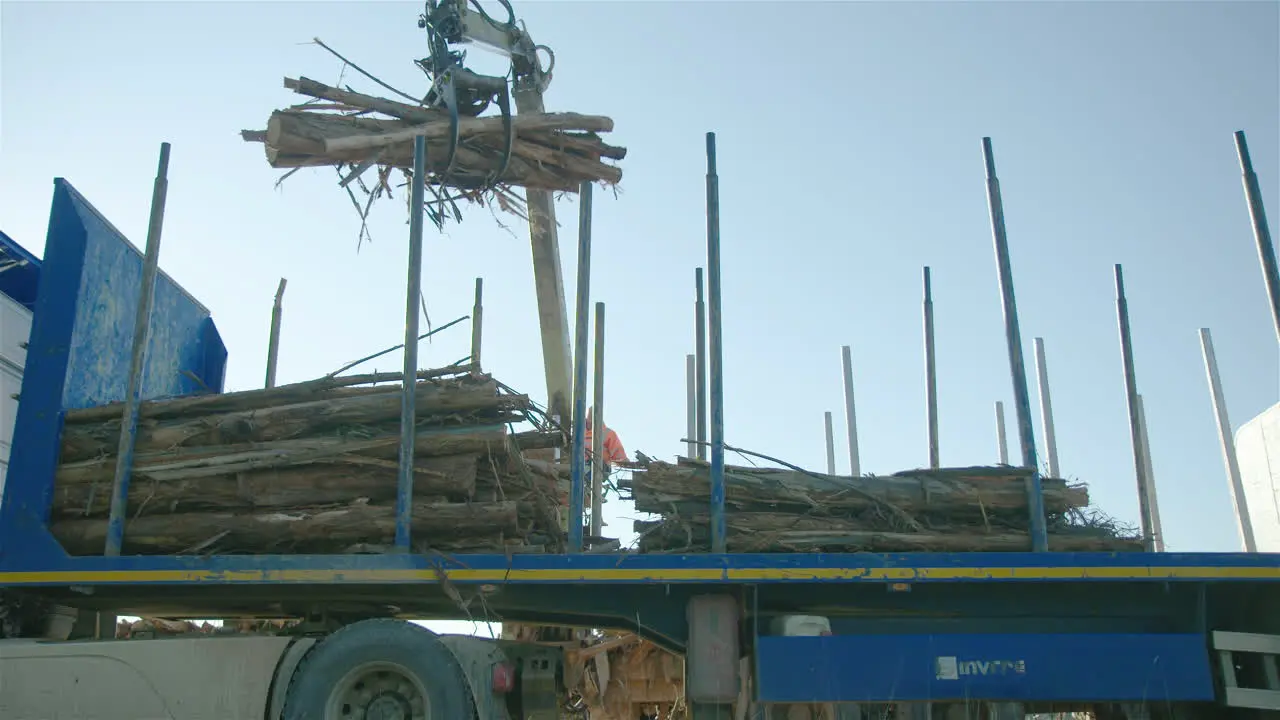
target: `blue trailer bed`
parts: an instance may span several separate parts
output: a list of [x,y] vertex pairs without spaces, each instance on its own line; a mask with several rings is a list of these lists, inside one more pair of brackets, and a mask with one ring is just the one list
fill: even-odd
[[[1280,555],[1217,553],[606,554],[437,554],[69,556],[48,529],[64,412],[123,400],[126,391],[130,334],[142,270],[142,255],[65,180],[55,181],[47,241],[37,291],[28,299],[35,312],[7,482],[0,508],[0,589],[26,591],[61,603],[112,612],[195,617],[305,613],[322,606],[352,613],[452,617],[634,629],[674,650],[686,650],[690,635],[689,603],[699,595],[730,595],[742,605],[757,658],[760,697],[780,701],[870,701],[895,693],[898,700],[961,696],[1048,702],[1095,699],[1209,700],[1214,695],[1209,639],[1214,631],[1280,634]],[[169,277],[158,278],[143,399],[222,391],[227,353],[209,312]],[[831,620],[830,637],[779,637],[764,628],[767,619],[792,614],[820,615]]]

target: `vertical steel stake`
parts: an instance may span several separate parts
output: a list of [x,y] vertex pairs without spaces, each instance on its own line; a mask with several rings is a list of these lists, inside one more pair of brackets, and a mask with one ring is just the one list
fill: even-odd
[[696,459],[707,460],[707,427],[708,423],[707,376],[707,367],[706,310],[703,289],[703,268],[697,268],[695,274],[696,299],[695,306],[696,317],[695,321],[696,395],[696,412],[697,416],[696,437]]
[[476,278],[475,283],[474,300],[472,316],[471,356],[470,363],[477,370],[481,368],[482,337],[483,321],[483,278]]
[[1256,552],[1257,548],[1249,510],[1227,411],[1212,339],[1209,328],[1201,328],[1199,332],[1203,356],[1215,413],[1215,419],[1219,433],[1222,452],[1242,544],[1246,552]]
[[1141,436],[1143,462],[1148,498],[1152,521],[1153,537],[1153,552],[1163,552],[1164,546],[1155,477],[1154,473],[1143,399],[1140,393],[1137,397],[1138,418]]
[[926,377],[926,393],[929,463],[930,468],[936,469],[940,467],[937,395],[936,364],[933,309],[930,268],[926,265],[923,270],[924,284],[924,330]]
[[1144,547],[1146,551],[1153,551],[1154,538],[1150,505],[1143,459],[1141,430],[1139,420],[1139,413],[1128,308],[1124,288],[1121,264],[1115,264],[1114,270],[1117,300],[1117,309],[1122,361],[1131,433],[1131,442],[1133,450]]
[[1278,339],[1280,339],[1280,272],[1278,272],[1275,251],[1266,217],[1258,178],[1253,167],[1244,132],[1236,131],[1234,136],[1238,157],[1242,172],[1242,179],[1264,278]]
[[597,301],[595,320],[594,397],[592,419],[592,446],[591,450],[592,466],[592,484],[590,530],[593,538],[600,538],[602,530],[602,505],[603,479],[605,474],[604,435],[604,358],[605,336],[605,304]]
[[1004,408],[1002,401],[996,401],[995,405],[996,411],[996,421],[999,463],[1002,465],[1009,465],[1008,447],[1006,432]]
[[697,391],[696,360],[694,354],[688,354],[686,358],[687,414],[686,437],[688,441],[686,445],[686,457],[692,459],[697,457],[699,446],[697,442]]
[[402,552],[409,552],[411,542],[412,508],[415,462],[416,408],[419,321],[423,256],[423,220],[425,196],[427,149],[425,137],[419,135],[414,138],[414,166],[411,181],[409,251],[404,342],[400,439],[395,531],[395,547]]
[[836,471],[835,464],[835,452],[833,428],[833,419],[831,411],[824,412],[826,452],[827,470],[828,475],[835,475]]
[[707,220],[709,289],[710,299],[708,316],[710,328],[709,344],[711,427],[711,493],[710,502],[712,549],[714,553],[726,553],[726,534],[724,471],[724,411],[720,255],[719,202],[715,134],[709,131],[706,135],[707,163]]
[[1040,400],[1042,422],[1048,459],[1048,473],[1050,478],[1061,478],[1061,473],[1058,458],[1055,432],[1052,413],[1052,406],[1048,380],[1043,338],[1034,338],[1034,345],[1036,370]]
[[1023,355],[1006,230],[999,183],[996,172],[990,137],[984,137],[982,142],[986,172],[988,200],[1002,301],[1020,441],[1023,466],[1032,470],[1027,482],[1032,547],[1035,552],[1048,551],[1047,532],[1042,485],[1038,464],[1031,413],[1028,387]]
[[272,388],[276,386],[276,378],[282,315],[282,300],[287,280],[281,277],[274,300],[270,330],[265,387]]
[[861,476],[855,405],[855,397],[852,373],[850,347],[846,345],[841,348],[846,420],[850,460],[850,476],[855,477]]
[[158,260],[167,195],[167,175],[171,145],[167,141],[161,144],[157,172],[154,182],[147,238],[142,267],[130,360],[130,367],[109,510],[108,529],[104,552],[106,556],[120,556],[123,541],[128,494],[134,455],[136,433],[145,372],[146,351],[150,336],[150,328],[158,266]]
[[579,231],[575,344],[573,360],[574,368],[573,399],[573,431],[572,442],[569,541],[569,552],[578,553],[583,550],[583,524],[586,464],[585,432],[588,336],[590,284],[592,187],[589,181],[580,184],[579,211]]

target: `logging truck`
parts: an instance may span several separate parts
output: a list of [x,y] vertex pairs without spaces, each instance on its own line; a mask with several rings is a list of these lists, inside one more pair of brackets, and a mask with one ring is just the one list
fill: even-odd
[[[0,718],[339,720],[522,720],[671,718],[756,720],[968,717],[1021,718],[1034,713],[1088,712],[1100,720],[1274,717],[1280,709],[1280,556],[1267,553],[1179,553],[1053,549],[1045,538],[1044,486],[1032,470],[1025,505],[1040,508],[1032,552],[727,552],[723,428],[714,420],[709,498],[678,503],[710,518],[711,551],[635,552],[593,548],[583,535],[582,394],[575,403],[569,523],[562,526],[539,492],[559,493],[561,474],[525,460],[522,436],[492,422],[484,432],[418,427],[418,406],[442,394],[417,391],[425,379],[411,362],[399,385],[401,415],[389,440],[385,417],[363,429],[384,433],[265,448],[258,426],[228,407],[246,398],[223,389],[227,351],[209,311],[159,268],[155,236],[141,253],[65,179],[56,179],[43,259],[0,237],[3,380],[6,449],[0,514]],[[442,450],[481,453],[496,479],[500,460],[514,460],[521,500],[478,498],[475,510],[520,531],[517,546],[475,544],[475,529],[442,550],[433,512],[457,529],[472,511],[466,503],[427,501],[415,494],[419,460]],[[339,509],[292,507],[280,492],[269,501],[239,482],[260,469],[331,459],[349,455],[373,477],[390,462],[397,480],[361,485],[383,501],[350,503]],[[217,407],[236,421],[198,431],[199,444],[135,454],[138,439],[168,426],[156,413],[176,407]],[[249,631],[115,639],[120,615],[148,618],[163,626],[183,617],[247,620]],[[148,484],[175,485],[222,473],[232,477],[220,496],[196,497],[198,510],[175,523],[182,502],[146,512]],[[536,631],[503,639],[438,635],[410,619],[489,617]],[[86,433],[68,422],[116,413],[117,419]],[[104,441],[108,458],[63,459]],[[712,364],[711,407],[721,407],[719,362]],[[87,471],[89,492],[70,505],[66,497]],[[631,635],[604,638],[568,628],[611,628]],[[709,142],[709,201],[714,203],[714,142]],[[250,436],[224,447],[219,431]],[[719,312],[711,311],[711,338],[720,338]],[[379,455],[390,449],[402,452],[400,464]],[[237,509],[220,513],[207,507],[220,501]],[[281,398],[273,387],[251,397]]]
[[[39,262],[4,237],[4,366],[21,391],[5,399],[5,418],[14,418],[0,514],[0,718],[60,718],[322,718],[537,720],[567,717],[668,717],[683,711],[693,718],[856,718],[966,713],[976,704],[988,719],[1084,710],[1100,718],[1247,718],[1280,706],[1273,667],[1280,644],[1280,558],[1271,554],[1106,552],[812,553],[441,552],[425,549],[260,554],[220,553],[217,545],[180,552],[132,552],[123,522],[124,543],[111,552],[68,549],[58,538],[55,508],[65,419],[71,412],[118,403],[129,395],[131,324],[146,273],[145,257],[65,180],[56,180],[44,256]],[[221,403],[226,352],[210,314],[171,278],[156,273],[144,400],[173,397]],[[436,634],[407,620],[469,616],[540,628],[618,628],[650,643],[658,670],[618,671],[612,639],[584,640],[572,631],[498,640]],[[117,617],[294,619],[287,628],[268,624],[253,632],[113,640]],[[29,332],[9,320],[27,317]]]

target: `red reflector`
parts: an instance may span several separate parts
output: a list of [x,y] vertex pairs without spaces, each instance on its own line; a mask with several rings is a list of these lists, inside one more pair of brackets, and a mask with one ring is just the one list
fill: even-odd
[[505,663],[500,663],[493,666],[492,685],[492,691],[496,693],[506,693],[514,690],[515,673],[513,665]]

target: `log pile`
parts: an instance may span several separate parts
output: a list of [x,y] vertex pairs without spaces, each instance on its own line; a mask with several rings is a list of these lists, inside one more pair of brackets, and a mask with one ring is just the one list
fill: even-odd
[[612,118],[567,112],[514,115],[515,138],[509,163],[503,174],[497,177],[505,139],[502,116],[459,117],[458,144],[453,167],[446,175],[450,117],[445,111],[336,88],[305,77],[284,79],[284,87],[312,100],[270,113],[265,130],[243,130],[243,140],[263,144],[268,163],[274,168],[331,167],[365,170],[379,167],[377,184],[385,187],[390,169],[412,170],[413,138],[420,135],[427,139],[429,184],[464,190],[488,190],[496,183],[501,200],[516,200],[508,191],[514,186],[575,193],[583,181],[613,185],[621,181],[622,171],[611,162],[625,158],[626,149],[604,143],[599,134],[613,130]]
[[[391,545],[394,538],[402,386],[399,375],[383,374],[318,380],[262,390],[177,398],[142,403],[129,493],[123,552],[139,554],[379,552]],[[524,552],[560,549],[562,539],[556,502],[563,481],[549,468],[522,460],[523,449],[562,446],[564,437],[558,432],[510,432],[507,425],[526,420],[528,397],[503,391],[493,378],[465,367],[418,373],[412,535],[417,550]],[[69,553],[82,555],[103,553],[119,437],[121,405],[110,405],[67,412],[50,528]]]
[[[843,477],[790,469],[729,466],[725,468],[727,539],[729,552],[973,552],[1030,550],[1025,469],[1005,466],[911,470],[887,476]],[[683,459],[676,464],[650,461],[626,482],[638,511],[660,515],[660,519],[635,521],[641,552],[696,552],[710,549],[709,469],[706,463]],[[1051,551],[1141,551],[1140,539],[1097,522],[1086,522],[1082,512],[1089,504],[1087,488],[1054,478],[1042,479]]]
[[667,720],[686,717],[683,691],[685,670],[684,659],[631,632],[604,631],[591,638],[586,647],[565,649],[565,685],[580,697],[589,710],[590,717],[605,720],[629,720],[640,717],[660,718]]

